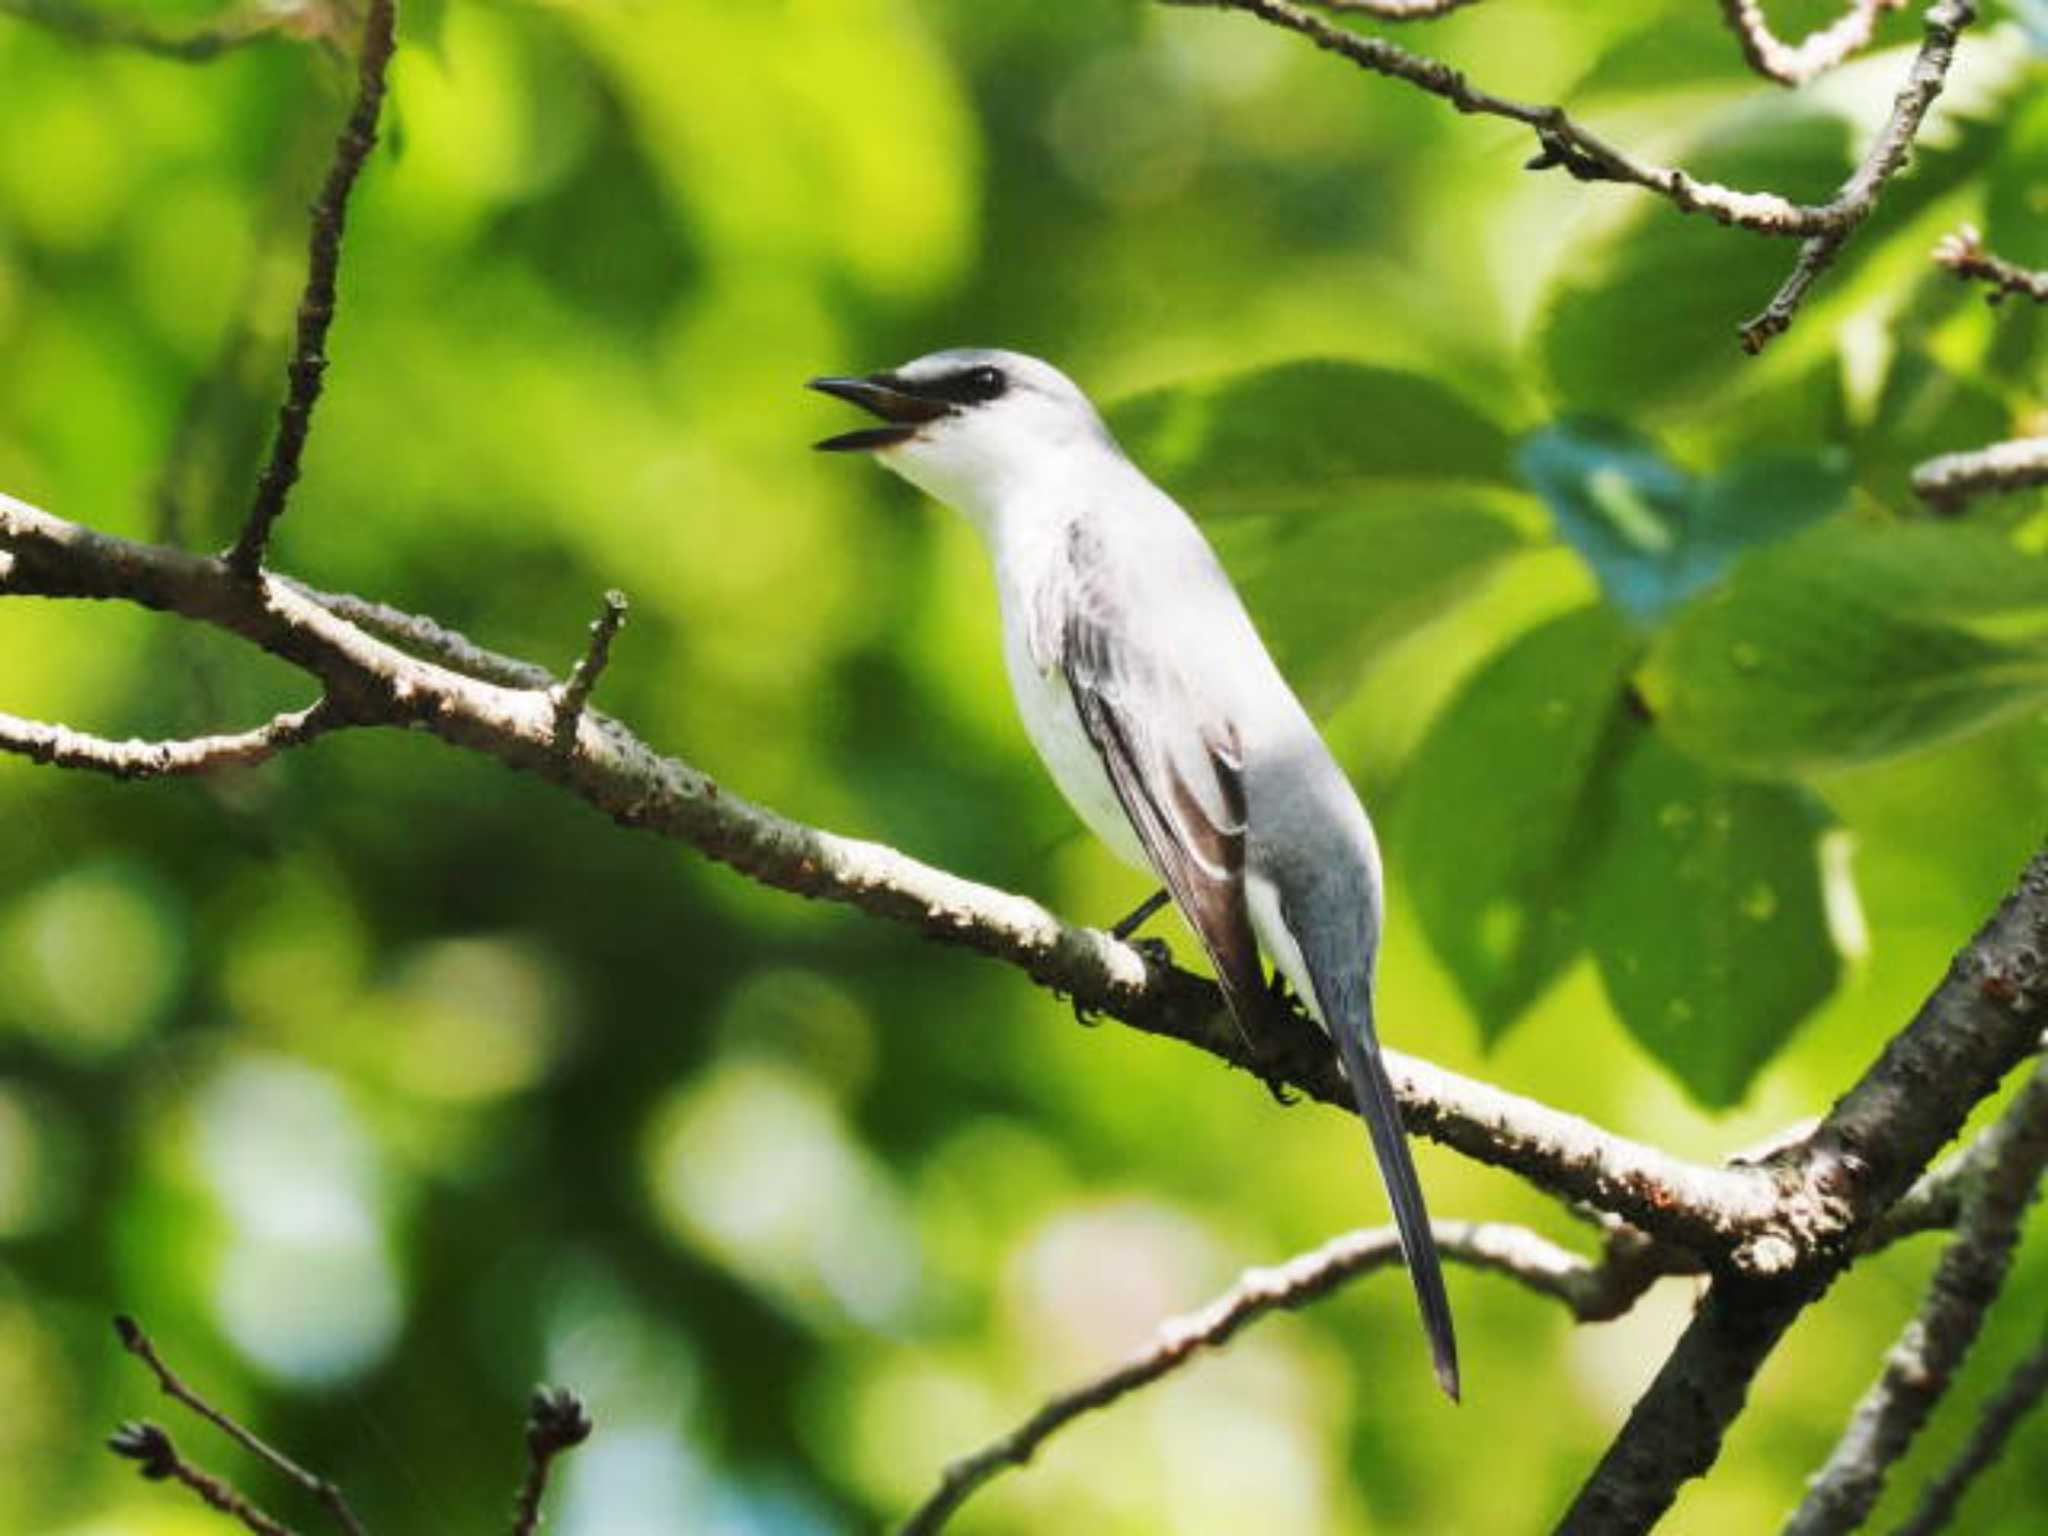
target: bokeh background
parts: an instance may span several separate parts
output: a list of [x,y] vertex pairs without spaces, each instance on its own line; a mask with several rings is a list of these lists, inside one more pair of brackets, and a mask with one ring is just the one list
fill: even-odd
[[[1875,592],[1856,623],[1998,621],[2002,693],[1898,726],[1881,659],[1860,686],[1892,736],[1795,721],[1804,673],[1759,703],[1684,664],[1729,571],[1922,568],[1929,529],[1903,482],[1923,457],[2041,426],[2041,315],[1992,307],[1928,265],[1935,237],[1968,218],[2012,258],[2048,265],[2048,71],[2024,7],[1988,6],[1914,166],[1787,337],[1753,362],[1733,342],[1793,254],[1624,191],[1523,172],[1527,134],[1366,77],[1239,17],[1149,5],[937,0],[421,0],[407,7],[386,138],[356,198],[327,398],[274,560],[301,578],[432,613],[492,646],[566,668],[606,586],[634,602],[599,703],[744,795],[1105,923],[1146,891],[1077,833],[1011,719],[982,557],[966,527],[868,465],[807,452],[845,414],[799,385],[954,344],[1009,344],[1061,362],[1203,515],[1387,831],[1393,902],[1382,1014],[1395,1043],[1692,1156],[1721,1157],[1825,1108],[1909,1013],[2038,842],[2048,790],[2038,496],[1983,504],[1956,537],[2006,567],[1998,600]],[[250,776],[132,786],[0,760],[0,1529],[65,1536],[217,1531],[218,1520],[98,1448],[115,1420],[163,1408],[106,1323],[133,1311],[187,1376],[349,1492],[381,1532],[488,1526],[510,1499],[531,1383],[578,1387],[601,1429],[563,1468],[552,1526],[570,1536],[868,1531],[922,1497],[942,1465],[1258,1265],[1383,1215],[1357,1125],[1114,1025],[1089,1030],[1010,970],[772,892],[427,738],[335,737]],[[238,525],[274,410],[311,195],[347,97],[349,66],[333,43],[273,38],[196,67],[75,43],[0,13],[0,488],[106,530],[217,548]],[[967,1507],[962,1532],[1536,1530],[1568,1499],[1683,1325],[1694,1288],[1667,1281],[1624,1321],[1589,1329],[1498,1279],[1454,1272],[1468,1402],[1438,1399],[1399,1278],[1365,1282],[1082,1425]],[[1562,100],[1643,151],[1807,198],[1833,187],[1889,99],[1916,26],[1894,15],[1875,54],[1795,95],[1752,78],[1708,1],[1499,0],[1405,37],[1509,94]],[[227,640],[129,609],[0,602],[0,708],[124,736],[237,728],[306,698],[304,681]],[[1853,1272],[1778,1351],[1713,1476],[1683,1495],[1671,1531],[1763,1531],[1788,1509],[1918,1298],[1940,1242],[1923,1238]],[[2048,1249],[2037,1232],[1961,1384],[1899,1479],[1910,1495],[2039,1328]],[[1423,1147],[1422,1173],[1439,1216],[1520,1220],[1581,1245],[1583,1229],[1515,1180]],[[2035,1423],[1967,1507],[1968,1530],[2019,1533],[2048,1525],[2048,1423]],[[317,1515],[191,1423],[179,1443],[306,1528]],[[1720,504],[1767,510],[1677,573],[1660,552]],[[1575,719],[1576,769],[1547,769],[1532,720]],[[1696,900],[1683,890],[1694,831],[1725,855]],[[1643,653],[1652,725],[1611,709]],[[203,25],[223,8],[170,0],[122,13]],[[1788,35],[1840,7],[1774,5]]]

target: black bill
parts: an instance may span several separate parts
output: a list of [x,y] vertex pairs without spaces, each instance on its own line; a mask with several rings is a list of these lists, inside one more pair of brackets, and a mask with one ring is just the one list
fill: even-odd
[[885,425],[855,430],[817,442],[814,446],[819,451],[852,451],[885,448],[899,444],[914,436],[919,426],[952,413],[953,407],[944,401],[920,396],[889,374],[878,374],[865,377],[819,377],[808,381],[808,387],[855,404],[882,419]]

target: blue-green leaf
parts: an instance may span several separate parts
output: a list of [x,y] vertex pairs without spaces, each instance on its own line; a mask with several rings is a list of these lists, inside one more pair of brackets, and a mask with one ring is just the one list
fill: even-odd
[[1743,549],[1787,535],[1827,516],[1842,504],[1848,489],[1842,470],[1815,457],[1777,457],[1746,462],[1713,479],[1698,480],[1669,462],[1651,440],[1628,426],[1593,419],[1571,419],[1540,430],[1525,440],[1517,457],[1522,474],[1547,504],[1561,536],[1589,562],[1615,606],[1640,622],[1651,623],[1717,578]]

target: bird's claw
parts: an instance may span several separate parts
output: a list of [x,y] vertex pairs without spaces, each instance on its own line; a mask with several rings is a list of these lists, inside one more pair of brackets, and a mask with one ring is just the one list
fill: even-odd
[[1146,961],[1149,967],[1170,968],[1173,964],[1173,953],[1165,940],[1157,937],[1144,937],[1129,941],[1130,947],[1136,950]]

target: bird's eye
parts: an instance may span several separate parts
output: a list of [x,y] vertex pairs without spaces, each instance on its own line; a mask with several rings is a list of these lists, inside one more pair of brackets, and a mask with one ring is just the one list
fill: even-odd
[[1006,387],[1006,378],[997,367],[982,365],[969,370],[963,381],[967,393],[976,400],[991,400],[1001,395]]

